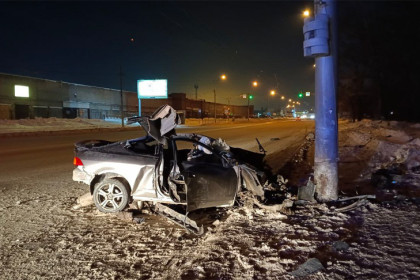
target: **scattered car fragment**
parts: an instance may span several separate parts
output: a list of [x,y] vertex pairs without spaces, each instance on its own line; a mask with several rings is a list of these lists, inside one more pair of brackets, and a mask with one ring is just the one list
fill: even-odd
[[[264,173],[258,170],[255,166],[261,165],[265,152],[257,139],[262,154],[228,146],[223,140],[197,134],[176,134],[175,127],[180,122],[175,110],[168,105],[164,105],[149,117],[133,117],[129,119],[130,123],[139,122],[148,134],[144,137],[115,142],[111,142],[103,140],[89,140],[76,143],[74,161],[73,180],[87,184],[90,188],[95,206],[101,211],[107,213],[113,213],[122,211],[132,202],[147,202],[155,206],[155,210],[184,223],[188,223],[197,232],[202,232],[194,221],[189,220],[187,216],[190,212],[199,209],[213,207],[228,207],[233,205],[239,190],[244,187],[257,196],[262,197],[264,193],[261,182],[264,178]],[[166,205],[177,204],[186,205],[186,213],[182,216],[173,213]]]

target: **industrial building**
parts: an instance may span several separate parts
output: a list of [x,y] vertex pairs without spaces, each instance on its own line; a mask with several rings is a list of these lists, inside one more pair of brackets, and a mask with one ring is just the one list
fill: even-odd
[[[121,99],[123,103],[124,117],[138,115],[138,100],[136,92],[124,91],[119,90],[44,79],[0,73],[0,119],[17,119],[41,117],[46,118],[50,117],[65,118],[79,118],[102,119],[110,117],[121,118]],[[217,118],[232,117],[238,118],[243,117],[252,116],[253,106],[242,106],[221,104],[199,100],[188,99],[185,93],[170,93],[167,99],[141,99],[141,115],[150,115],[161,105],[168,104],[184,117],[189,118],[204,118],[217,116]]]

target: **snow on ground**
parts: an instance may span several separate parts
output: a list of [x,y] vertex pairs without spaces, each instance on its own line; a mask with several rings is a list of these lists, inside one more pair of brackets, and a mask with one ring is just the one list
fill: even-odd
[[109,119],[105,120],[95,119],[89,119],[77,118],[73,119],[53,118],[36,118],[34,119],[6,120],[0,120],[0,135],[3,136],[14,133],[30,133],[52,131],[75,130],[86,129],[121,128],[121,119]]
[[[84,130],[103,129],[122,129],[121,124],[121,119],[117,118],[97,119],[90,119],[78,118],[72,119],[58,118],[52,117],[54,118],[37,118],[31,119],[9,120],[0,120],[0,136],[5,136],[18,133],[21,134],[30,133],[33,135],[37,133],[64,131]],[[187,119],[185,124],[189,126],[204,125],[214,125],[214,118],[206,118],[204,119]],[[247,119],[235,119],[234,123],[231,119],[217,119],[217,125],[219,125],[248,122]],[[127,125],[125,119],[125,128],[137,127],[139,124],[133,124]],[[252,120],[251,118],[250,122],[258,122],[258,119]],[[262,119],[260,120],[264,121],[266,120]]]
[[[412,124],[363,120],[355,123],[341,121],[339,126],[340,160],[340,196],[375,194],[378,199],[370,199],[351,211],[341,212],[337,210],[351,202],[322,204],[310,203],[295,204],[292,208],[281,212],[262,209],[244,198],[242,204],[229,209],[198,210],[194,217],[206,224],[206,233],[202,236],[196,236],[173,224],[162,217],[152,214],[148,208],[134,215],[146,219],[141,224],[100,213],[92,206],[74,210],[75,198],[85,192],[85,187],[75,184],[70,180],[61,182],[60,196],[55,195],[58,181],[67,170],[52,170],[42,187],[34,185],[30,177],[13,178],[0,187],[1,234],[0,239],[0,279],[296,279],[299,274],[301,279],[420,279],[420,227],[419,210],[420,138],[418,124]],[[114,127],[120,125],[88,120],[35,119],[9,122],[0,121],[0,130],[22,132],[50,129],[52,127],[59,129]],[[305,152],[300,151],[290,166],[311,165],[313,145]],[[284,174],[292,183],[310,175],[304,171]],[[296,186],[289,185],[288,192],[280,194],[296,202]],[[319,270],[308,264],[318,259],[323,269]],[[21,184],[21,188],[7,188],[11,182]]]

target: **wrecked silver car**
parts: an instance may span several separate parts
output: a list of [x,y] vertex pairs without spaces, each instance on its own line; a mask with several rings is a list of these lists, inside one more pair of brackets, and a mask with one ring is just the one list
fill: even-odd
[[[138,122],[147,131],[147,136],[139,138],[115,142],[100,140],[89,140],[76,143],[75,150],[73,180],[87,184],[90,188],[94,203],[101,212],[112,213],[122,211],[132,202],[147,202],[156,206],[157,211],[161,211],[170,216],[176,216],[185,223],[188,213],[197,209],[213,207],[226,207],[234,204],[237,193],[243,186],[259,197],[264,195],[261,182],[264,174],[255,168],[250,161],[261,162],[265,154],[256,153],[228,146],[223,140],[196,134],[176,134],[175,127],[179,122],[179,118],[174,109],[165,104],[149,117],[133,117],[129,119],[130,123]],[[165,205],[180,204],[186,206],[186,214],[180,217]],[[261,145],[259,150],[264,151]],[[191,226],[196,229],[196,224]]]

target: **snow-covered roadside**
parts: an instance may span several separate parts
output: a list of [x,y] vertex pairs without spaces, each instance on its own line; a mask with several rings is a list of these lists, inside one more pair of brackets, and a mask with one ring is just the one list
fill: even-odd
[[420,196],[420,125],[394,122],[373,121],[363,120],[365,121],[354,123],[346,122],[341,125],[339,134],[340,152],[340,176],[343,182],[342,191],[349,191],[355,194],[375,191],[374,187],[378,187],[390,192],[407,195],[407,191],[413,196]]
[[[0,136],[6,136],[28,134],[35,135],[35,134],[61,132],[66,131],[87,130],[113,129],[118,130],[123,129],[121,125],[121,119],[115,118],[99,119],[95,119],[73,118],[75,119],[57,118],[54,117],[50,118],[39,118],[31,119],[9,120],[0,120]],[[210,118],[204,119],[186,119],[186,126],[215,125],[214,119]],[[248,122],[246,119],[237,119],[233,122],[232,119],[218,119],[216,125],[224,125]],[[138,124],[133,124],[127,125],[125,122],[125,129],[135,128],[139,126]],[[250,123],[259,122],[266,122],[266,119],[251,119]],[[179,126],[183,127],[184,125]]]
[[[22,135],[29,134],[34,135],[44,133],[50,133],[67,131],[84,130],[114,129],[121,129],[121,123],[116,120],[85,119],[77,118],[73,119],[53,118],[36,118],[34,119],[6,120],[0,120],[0,137],[5,137],[15,135]],[[136,125],[130,125],[131,127]]]

